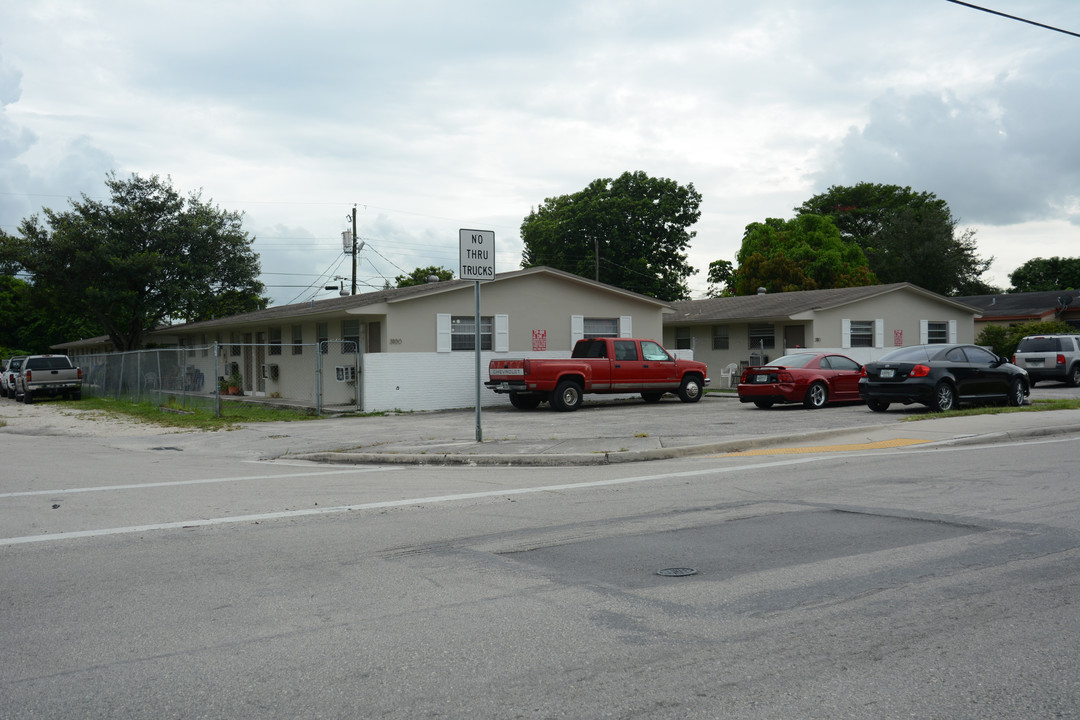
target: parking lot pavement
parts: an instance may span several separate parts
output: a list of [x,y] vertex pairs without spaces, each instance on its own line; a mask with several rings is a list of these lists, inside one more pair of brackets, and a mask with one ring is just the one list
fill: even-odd
[[[543,408],[531,412],[503,408],[483,411],[483,442],[475,440],[474,413],[440,413],[441,433],[422,420],[429,433],[418,438],[407,433],[390,440],[339,448],[331,452],[296,453],[298,457],[324,462],[529,465],[603,464],[744,451],[763,448],[840,446],[913,440],[922,443],[971,443],[1050,434],[1080,433],[1080,410],[1056,411],[1052,413],[1010,413],[934,419],[923,406],[899,406],[884,413],[875,413],[859,402],[811,411],[797,404],[761,410],[730,395],[711,395],[696,404],[684,404],[670,398],[654,406],[632,401],[595,401],[572,413],[559,413]],[[1062,385],[1036,388],[1033,398],[1067,397],[1080,398],[1080,389]]]

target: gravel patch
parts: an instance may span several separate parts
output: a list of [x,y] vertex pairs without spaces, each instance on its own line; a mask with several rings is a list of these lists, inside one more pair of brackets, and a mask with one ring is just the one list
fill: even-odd
[[112,437],[174,434],[183,430],[130,419],[97,410],[80,410],[69,404],[61,404],[47,401],[37,402],[28,406],[10,399],[0,399],[0,433],[36,435],[61,435],[75,437]]

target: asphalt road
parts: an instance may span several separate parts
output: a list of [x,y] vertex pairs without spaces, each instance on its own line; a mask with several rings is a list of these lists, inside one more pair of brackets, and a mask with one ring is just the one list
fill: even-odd
[[[921,448],[745,457],[706,456],[659,462],[576,468],[332,467],[290,459],[260,460],[277,440],[308,448],[451,441],[460,431],[445,426],[469,415],[454,413],[293,424],[223,433],[99,438],[19,433],[13,424],[1,436],[4,467],[0,489],[0,717],[217,718],[373,717],[492,718],[964,718],[1079,717],[1080,537],[1077,437],[1058,437],[983,447]],[[861,407],[768,411],[714,399],[701,404],[586,408],[577,413],[494,416],[509,436],[530,426],[556,443],[588,428],[616,439],[669,436],[680,421],[702,434],[796,433],[809,425],[883,420]],[[685,578],[656,574],[670,568],[690,568]],[[643,428],[642,409],[661,419]]]

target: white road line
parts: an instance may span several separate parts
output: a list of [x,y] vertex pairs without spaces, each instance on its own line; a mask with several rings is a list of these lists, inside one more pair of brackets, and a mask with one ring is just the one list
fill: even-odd
[[258,475],[174,481],[120,485],[26,491],[0,493],[0,499],[5,498],[48,495],[61,495],[81,493],[141,489],[191,485],[225,483],[252,480],[271,480],[279,478],[312,477],[394,470],[401,468],[391,466],[387,466],[300,473],[288,473],[269,475]]
[[418,505],[425,505],[495,497],[581,490],[602,487],[671,479],[795,465],[816,462],[817,458],[803,457],[794,459],[724,468],[714,468],[623,478],[523,488],[518,488],[374,502],[352,505],[191,520],[122,527],[7,538],[0,538],[0,546],[6,546],[114,535],[133,534],[156,531],[253,522]]
[[[242,523],[417,505],[426,505],[484,498],[582,490],[593,488],[707,475],[721,475],[734,472],[749,471],[814,463],[835,460],[838,454],[825,454],[818,456],[808,456],[762,463],[754,463],[728,467],[713,467],[696,470],[566,484],[496,490],[470,493],[384,501],[352,505],[192,520],[8,538],[0,538],[0,546],[6,546],[104,536]],[[1000,449],[1015,445],[1046,444],[1072,441],[1069,439],[1011,442],[988,446],[976,446],[928,449],[924,446],[893,451],[877,451],[846,454],[842,457],[881,457],[891,455],[902,456],[914,453],[985,451],[989,449]],[[350,469],[323,473],[297,473],[296,476],[348,473]],[[265,477],[288,477],[288,474]],[[244,478],[231,478],[218,481],[228,481]],[[192,483],[214,481],[186,481]],[[119,486],[124,489],[132,486]]]

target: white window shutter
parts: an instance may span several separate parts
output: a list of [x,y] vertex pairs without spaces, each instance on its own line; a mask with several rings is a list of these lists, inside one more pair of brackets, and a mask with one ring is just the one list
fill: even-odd
[[920,320],[920,344],[928,344],[928,320],[922,319],[924,320]]
[[633,337],[632,326],[632,316],[621,316],[619,320],[619,331],[620,337],[628,338]]
[[954,319],[948,321],[949,343],[957,343],[957,321]]
[[451,352],[451,315],[441,313],[437,315],[437,352]]
[[580,315],[571,315],[571,336],[570,340],[571,348],[580,340],[584,338],[584,317]]
[[841,349],[847,349],[851,347],[851,341],[850,337],[851,331],[851,320],[846,318],[841,320],[842,326]]
[[880,348],[884,348],[884,335],[885,337],[884,323],[884,319],[875,319],[875,347]]
[[508,314],[494,315],[494,329],[495,333],[494,344],[494,352],[509,352],[509,346]]

